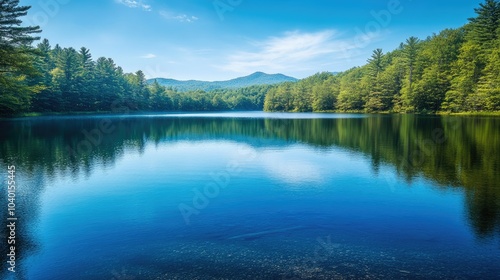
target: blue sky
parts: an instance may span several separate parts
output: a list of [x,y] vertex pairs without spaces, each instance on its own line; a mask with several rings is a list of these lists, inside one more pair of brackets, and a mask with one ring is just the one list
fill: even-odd
[[77,48],[84,46],[90,49],[95,59],[102,56],[110,57],[127,72],[143,70],[148,78],[159,77],[180,79],[225,80],[261,71],[268,73],[281,73],[299,78],[303,78],[322,71],[341,71],[364,64],[374,49],[381,48],[385,51],[393,50],[410,35],[424,38],[443,29],[460,27],[467,22],[467,18],[474,16],[474,10],[482,0],[414,0],[357,0],[347,1],[305,0],[273,1],[251,0],[70,0],[20,0],[21,5],[33,6],[25,20],[26,23],[40,25],[43,30],[42,37],[50,40],[51,44]]

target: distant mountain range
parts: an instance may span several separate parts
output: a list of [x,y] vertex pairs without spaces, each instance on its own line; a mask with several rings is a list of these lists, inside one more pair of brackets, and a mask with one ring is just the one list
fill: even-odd
[[248,76],[236,78],[228,81],[216,81],[212,82],[192,80],[186,81],[181,81],[173,79],[158,78],[154,79],[150,79],[146,82],[153,83],[155,79],[163,86],[175,88],[180,91],[187,91],[200,90],[209,91],[219,89],[227,89],[248,87],[255,85],[268,85],[277,84],[285,82],[293,82],[298,81],[298,79],[281,74],[268,74],[261,72],[257,72]]

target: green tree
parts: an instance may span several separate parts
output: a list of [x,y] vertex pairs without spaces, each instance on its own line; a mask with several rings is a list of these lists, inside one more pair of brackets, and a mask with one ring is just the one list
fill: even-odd
[[340,85],[338,99],[337,104],[337,108],[343,111],[359,111],[364,109],[365,99],[369,92],[369,79],[367,75],[365,75],[366,67],[357,67],[351,69],[340,75]]
[[494,45],[495,41],[498,37],[498,29],[500,22],[500,2],[493,0],[486,0],[485,3],[481,3],[479,8],[475,9],[477,16],[469,19],[471,25],[470,30],[468,34],[468,39],[475,43],[476,43],[483,47],[481,49],[486,52],[491,49]]
[[384,55],[382,49],[374,50],[370,59],[368,59],[369,79],[370,88],[367,100],[365,104],[365,107],[368,112],[374,112],[381,111],[387,108],[385,103],[384,105],[384,98],[382,90],[382,86],[380,76],[385,67],[383,59],[384,59]]
[[79,96],[79,110],[86,111],[90,111],[94,110],[93,105],[96,101],[98,97],[98,92],[99,86],[95,84],[95,64],[93,60],[89,49],[82,47],[78,53],[79,64],[78,65],[77,81]]
[[29,108],[32,96],[44,88],[40,85],[29,85],[29,79],[34,78],[38,75],[37,70],[32,62],[35,54],[30,44],[40,38],[31,35],[40,32],[39,26],[21,27],[21,17],[26,16],[30,6],[19,6],[19,0],[2,0],[0,3],[0,114],[9,115],[25,110]]
[[52,60],[51,55],[52,49],[49,40],[45,39],[37,45],[36,51],[39,55],[35,57],[34,64],[38,71],[38,72],[42,74],[34,79],[36,84],[37,83],[43,84],[44,89],[34,96],[33,97],[31,109],[33,111],[42,112],[51,111],[55,111],[54,102],[53,98],[51,95],[53,90],[52,85],[52,77],[51,72],[55,65]]
[[336,107],[337,100],[339,93],[339,82],[336,76],[330,76],[326,80],[319,84],[312,87],[312,97],[313,95],[312,107],[313,111],[321,111],[334,110]]
[[136,109],[136,105],[125,100],[124,101],[123,94],[125,83],[122,70],[117,67],[112,59],[101,57],[96,61],[95,74],[96,74],[95,83],[99,85],[99,96],[96,103],[95,109],[98,110],[107,111],[111,110],[117,102],[125,102],[124,106],[129,110]]
[[155,111],[164,111],[171,110],[172,106],[171,101],[168,95],[167,96],[166,88],[160,85],[156,79],[153,82],[153,84],[149,86],[150,98],[150,108]]
[[487,64],[483,72],[484,74],[479,81],[478,88],[478,95],[484,99],[484,109],[491,111],[500,111],[500,39],[497,39],[496,47],[487,58]]
[[431,36],[421,47],[419,65],[420,66],[418,79],[415,82],[411,103],[414,109],[419,112],[436,112],[440,110],[446,94],[450,90],[451,80],[451,70],[453,66],[453,62],[457,60],[461,46],[463,42],[463,32],[459,30],[446,29],[439,34]]
[[480,58],[480,48],[478,45],[468,41],[461,47],[457,62],[454,62],[452,73],[452,79],[450,89],[446,94],[444,103],[443,104],[443,110],[454,112],[466,111],[468,110],[466,101],[468,96],[476,92],[478,82],[481,76],[483,62]]
[[401,107],[401,93],[402,85],[404,77],[404,64],[401,57],[397,54],[392,53],[386,55],[391,57],[390,63],[380,75],[380,82],[381,98],[382,106],[383,110],[388,110],[392,111],[399,112]]
[[58,86],[60,92],[59,107],[60,111],[77,111],[82,108],[81,89],[79,86],[80,59],[77,51],[72,48],[64,48],[56,58],[56,67],[53,71],[53,83]]
[[291,93],[293,101],[293,111],[298,112],[308,112],[312,111],[311,92],[308,81],[307,80],[303,80],[292,86]]
[[413,111],[414,109],[412,105],[413,93],[414,72],[418,57],[418,52],[421,41],[417,38],[412,36],[412,37],[408,38],[403,46],[404,57],[407,69],[407,79],[405,84],[402,90],[402,100],[403,106],[402,110],[407,111]]
[[473,111],[496,110],[497,106],[498,94],[496,90],[496,85],[498,82],[496,72],[498,61],[496,57],[496,50],[498,47],[498,39],[500,20],[500,5],[499,1],[487,0],[475,10],[477,16],[474,18],[470,18],[470,24],[465,27],[466,33],[466,41],[461,48],[458,58],[454,65],[452,73],[453,78],[451,84],[450,90],[446,93],[443,109],[454,112],[463,111]]

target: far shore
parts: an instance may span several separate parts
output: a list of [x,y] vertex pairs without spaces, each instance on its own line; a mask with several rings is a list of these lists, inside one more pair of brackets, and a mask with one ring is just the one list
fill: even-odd
[[[154,114],[188,113],[191,114],[201,113],[199,114],[208,113],[241,112],[260,112],[273,113],[273,112],[259,111],[188,111],[163,111],[159,112],[151,111],[132,111],[127,113],[107,111],[93,111],[91,112],[36,112],[26,113],[10,116],[0,116],[0,119],[25,118],[30,117],[39,117],[62,116],[84,116],[113,115],[117,114],[122,115],[131,115]],[[383,115],[412,115],[457,116],[487,116],[500,117],[500,111],[486,112],[457,112],[459,113],[449,112],[423,113],[399,113],[386,111],[373,113],[361,111],[329,111],[307,112],[281,112],[275,112],[276,113],[321,113],[344,114],[360,114]]]

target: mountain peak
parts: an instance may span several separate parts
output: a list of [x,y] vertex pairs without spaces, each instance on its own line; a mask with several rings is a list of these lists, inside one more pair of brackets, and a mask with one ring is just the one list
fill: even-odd
[[255,72],[252,74],[248,76],[256,76],[267,75],[271,75],[266,73],[259,71]]
[[190,80],[192,81],[180,81],[172,79],[166,79],[160,78],[147,80],[149,84],[156,80],[162,85],[175,88],[180,91],[202,90],[207,91],[221,89],[240,88],[258,85],[268,85],[277,84],[285,82],[294,82],[298,79],[281,74],[269,74],[259,71],[247,76],[237,78],[225,81],[219,81],[213,82]]

